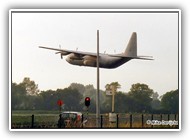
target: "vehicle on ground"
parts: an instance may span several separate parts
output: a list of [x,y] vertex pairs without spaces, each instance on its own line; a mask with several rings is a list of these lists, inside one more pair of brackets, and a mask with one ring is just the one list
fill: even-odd
[[81,112],[69,111],[65,111],[60,114],[61,115],[58,121],[58,124],[59,128],[72,127],[82,127],[83,120],[82,119],[82,114]]

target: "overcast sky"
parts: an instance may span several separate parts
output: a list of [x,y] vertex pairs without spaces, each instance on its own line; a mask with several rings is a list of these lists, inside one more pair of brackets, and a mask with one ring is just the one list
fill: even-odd
[[93,84],[96,89],[96,68],[72,65],[66,62],[64,57],[62,60],[54,51],[37,48],[40,46],[44,46],[58,48],[60,43],[62,49],[76,50],[77,47],[79,51],[96,52],[96,33],[98,29],[100,33],[100,52],[104,54],[104,51],[111,54],[124,52],[132,32],[137,32],[138,55],[149,55],[156,59],[152,61],[138,60],[132,60],[115,69],[100,69],[100,89],[105,90],[105,84],[117,81],[121,84],[121,91],[128,92],[130,89],[132,84],[139,83],[143,83],[149,85],[150,88],[161,95],[167,92],[178,88],[178,13],[142,13],[137,13],[12,13],[12,82],[21,83],[24,77],[29,77],[37,83],[40,90],[44,90],[62,88],[68,87],[72,83],[80,83],[86,85]]

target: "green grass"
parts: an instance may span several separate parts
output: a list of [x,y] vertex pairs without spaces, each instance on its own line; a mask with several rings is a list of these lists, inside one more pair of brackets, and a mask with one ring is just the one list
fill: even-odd
[[35,114],[58,114],[61,112],[57,111],[53,111],[49,110],[51,111],[41,110],[13,110],[12,113],[12,115],[26,115],[30,114],[28,115]]
[[32,125],[32,115],[34,115],[34,126],[37,127],[53,127],[51,128],[57,127],[57,125],[59,117],[59,111],[52,111],[36,110],[13,110],[11,116],[11,124],[13,128],[30,128]]

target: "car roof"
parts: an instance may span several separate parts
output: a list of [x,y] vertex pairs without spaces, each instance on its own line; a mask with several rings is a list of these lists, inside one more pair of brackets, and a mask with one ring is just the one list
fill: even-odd
[[66,114],[64,113],[68,114],[71,113],[79,115],[83,115],[82,114],[81,112],[71,111],[64,111],[60,114]]

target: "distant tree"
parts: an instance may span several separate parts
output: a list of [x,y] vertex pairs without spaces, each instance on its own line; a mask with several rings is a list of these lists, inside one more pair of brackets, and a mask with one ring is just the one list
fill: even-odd
[[101,108],[101,113],[106,113],[111,112],[112,106],[111,102],[112,104],[112,97],[110,96],[106,96],[105,93],[104,94],[106,97],[104,101],[102,103],[102,99],[101,101],[102,105],[101,103],[101,107],[100,110]]
[[91,98],[91,100],[94,100],[95,102],[96,96],[96,90],[93,85],[87,85],[86,84],[85,89],[83,96],[86,97],[87,97],[87,96]]
[[77,89],[66,88],[64,89],[57,89],[55,93],[55,94],[58,99],[62,99],[64,103],[65,107],[64,109],[66,110],[73,111],[80,111],[82,110],[82,106],[80,101],[81,101],[83,96],[81,95]]
[[83,84],[75,83],[71,83],[69,87],[72,89],[76,89],[82,94],[84,94],[85,90],[85,86]]
[[159,112],[161,109],[161,102],[158,97],[159,97],[159,94],[156,92],[152,94],[152,99],[151,106],[153,110],[153,112]]
[[45,91],[41,91],[41,92],[38,97],[38,101],[37,103],[38,105],[36,109],[49,110],[58,110],[57,103],[57,99],[59,98],[56,98],[56,92],[53,90],[49,90]]
[[118,92],[115,97],[115,112],[122,113],[130,112],[129,111],[129,98],[127,98],[127,95],[121,92]]
[[156,110],[160,110],[161,108],[161,101],[157,99],[156,100],[152,100],[151,105],[152,109]]
[[105,90],[111,90],[109,91],[115,90],[116,93],[118,91],[116,90],[122,86],[117,82],[113,82],[109,84],[106,84],[105,88],[107,89]]
[[148,87],[148,85],[144,84],[136,83],[138,84],[133,84],[129,92],[128,93],[129,96],[132,100],[130,105],[132,110],[130,111],[135,112],[150,112],[151,110],[151,104],[152,98],[151,98],[154,92],[153,90]]
[[154,100],[158,100],[159,94],[156,92],[155,91],[152,95],[152,99]]
[[163,110],[164,110],[168,113],[179,113],[179,90],[174,90],[176,91],[172,91],[168,92],[162,96],[161,102],[161,106]]
[[[42,91],[40,92],[36,83],[29,78],[25,77],[22,82],[18,84],[13,82],[11,86],[11,109],[29,109],[52,110],[58,110],[59,108],[57,104],[57,100],[59,99],[63,100],[65,106],[64,110],[75,111],[83,111],[84,105],[84,100],[87,96],[91,98],[91,104],[89,108],[89,112],[95,113],[96,109],[96,90],[93,85],[87,85],[85,86],[81,84],[77,83],[72,83],[68,88],[53,90]],[[106,89],[112,90],[112,87],[115,91],[115,112],[122,113],[132,112],[145,113],[143,112],[152,113],[156,112],[167,113],[179,113],[179,91],[177,90],[168,92],[160,97],[158,94],[148,87],[148,85],[144,84],[137,83],[132,85],[130,91],[126,94],[117,91],[120,86],[119,82],[113,82],[106,85]],[[100,109],[101,113],[107,113],[111,111],[112,103],[111,105],[112,96],[106,96],[105,92],[100,89]]]
[[25,87],[25,88],[27,95],[37,95],[39,92],[38,86],[37,83],[36,85],[34,81],[30,80],[30,78],[29,77],[25,77],[22,82],[23,83],[19,83],[24,87]]
[[20,84],[12,83],[11,92],[11,105],[12,109],[20,109],[22,105],[23,106],[24,105],[24,101],[26,98],[26,91],[24,87]]
[[85,86],[81,84],[77,83],[73,83],[68,87],[70,88],[74,90],[74,89],[78,91],[79,91],[79,92],[82,96],[80,102],[81,107],[85,108],[84,107],[84,101],[85,97],[90,97],[91,101],[89,109],[89,112],[95,112],[96,108],[96,90],[93,85],[90,84]]

